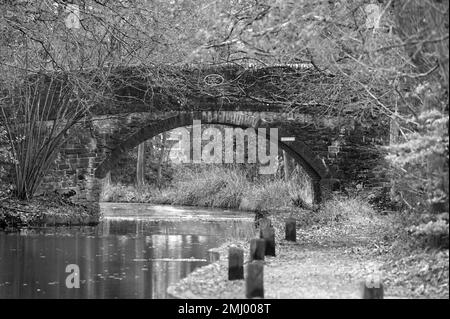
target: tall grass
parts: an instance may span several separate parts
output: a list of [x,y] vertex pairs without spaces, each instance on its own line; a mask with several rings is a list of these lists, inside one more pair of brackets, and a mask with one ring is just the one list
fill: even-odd
[[339,196],[339,194],[335,194],[331,198],[324,202],[321,208],[316,215],[319,218],[326,224],[337,224],[343,222],[357,226],[360,225],[367,225],[374,222],[374,221],[378,216],[376,212],[366,200],[358,196]]
[[164,204],[211,207],[246,210],[251,211],[260,211],[291,206],[300,198],[303,202],[308,202],[308,198],[301,198],[304,194],[302,185],[297,183],[298,179],[294,176],[289,182],[276,178],[265,178],[255,181],[251,181],[246,177],[246,173],[243,169],[204,165],[195,167],[184,167],[176,171],[170,187],[160,190],[148,186],[138,191],[134,187],[118,185],[104,187],[102,194],[102,201],[119,201],[148,202]]

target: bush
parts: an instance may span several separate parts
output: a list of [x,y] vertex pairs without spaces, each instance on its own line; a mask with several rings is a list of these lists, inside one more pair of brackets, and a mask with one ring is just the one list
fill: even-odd
[[364,198],[356,196],[354,197],[349,197],[338,194],[334,194],[329,200],[325,201],[318,211],[312,216],[312,222],[325,225],[331,225],[345,222],[355,225],[366,225],[372,222],[376,216],[376,212]]
[[448,220],[439,219],[435,221],[430,221],[427,223],[423,223],[409,228],[410,233],[420,242],[425,245],[430,247],[441,248],[449,248],[449,227]]
[[441,212],[448,211],[448,155],[449,157],[448,115],[444,114],[437,110],[427,111],[422,113],[417,120],[420,124],[418,128],[411,133],[406,133],[404,142],[390,146],[389,150],[391,154],[387,157],[393,165],[391,173],[391,177],[395,184],[395,189],[399,196],[410,209],[420,214],[431,209],[431,210]]
[[135,187],[127,185],[117,184],[114,185],[110,184],[103,186],[102,191],[100,195],[100,200],[107,202],[147,202],[151,193],[151,188],[147,186],[140,189],[136,189]]

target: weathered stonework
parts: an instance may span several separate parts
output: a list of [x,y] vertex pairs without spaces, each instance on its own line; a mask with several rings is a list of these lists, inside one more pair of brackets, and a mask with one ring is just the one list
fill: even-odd
[[[76,200],[96,202],[101,190],[101,181],[117,163],[122,154],[158,134],[179,127],[192,125],[193,120],[200,120],[205,124],[218,124],[246,128],[278,128],[279,146],[301,165],[311,180],[315,202],[319,201],[328,191],[352,184],[358,184],[364,187],[382,186],[384,180],[376,169],[384,162],[378,147],[389,143],[389,121],[365,104],[358,106],[358,99],[370,100],[365,90],[356,88],[346,78],[309,68],[287,66],[259,68],[224,65],[204,68],[176,67],[155,68],[138,66],[114,69],[108,76],[106,85],[100,87],[102,100],[91,107],[90,116],[68,133],[69,139],[60,152],[52,170],[42,185],[43,190],[76,190]],[[212,76],[221,80],[219,84],[211,84],[206,80]],[[280,141],[284,137],[295,137],[294,141]]]
[[[376,174],[375,168],[383,161],[377,147],[389,143],[389,124],[377,119],[373,126],[361,127],[350,116],[345,119],[330,116],[322,117],[306,114],[287,114],[280,112],[266,112],[246,111],[244,104],[241,110],[226,111],[178,112],[145,112],[97,116],[83,122],[69,132],[69,139],[57,157],[52,172],[46,177],[42,189],[75,190],[77,194],[75,199],[83,202],[98,201],[101,190],[101,180],[117,163],[122,154],[158,134],[182,126],[192,125],[194,119],[206,124],[219,124],[245,128],[278,128],[279,147],[289,153],[305,170],[312,182],[315,202],[319,202],[326,192],[352,183],[364,186],[381,186],[384,180]],[[282,137],[295,137],[295,141],[280,142]]]

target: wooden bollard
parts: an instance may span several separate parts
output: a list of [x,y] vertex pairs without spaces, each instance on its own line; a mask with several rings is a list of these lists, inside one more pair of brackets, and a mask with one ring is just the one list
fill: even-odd
[[265,239],[255,238],[250,241],[250,261],[257,260],[264,260],[265,252]]
[[209,263],[213,263],[219,260],[220,258],[220,254],[219,252],[212,249],[209,249],[207,252],[207,260]]
[[364,282],[361,283],[362,289],[362,299],[383,299],[384,297],[384,288],[379,275],[369,275]]
[[246,289],[246,298],[264,298],[264,265],[263,261],[251,261],[247,266]]
[[231,280],[239,280],[244,278],[244,268],[243,270],[244,254],[243,249],[236,247],[230,247],[229,250],[229,258],[228,275],[228,279]]
[[285,223],[285,239],[288,241],[296,241],[296,220],[293,218],[288,218]]
[[264,239],[265,243],[265,255],[268,256],[275,256],[275,230],[270,224],[266,223],[265,224],[261,226],[260,235],[261,238]]

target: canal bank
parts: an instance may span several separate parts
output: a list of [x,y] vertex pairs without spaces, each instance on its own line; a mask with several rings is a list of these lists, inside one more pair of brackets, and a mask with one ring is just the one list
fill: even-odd
[[[228,247],[232,244],[242,247],[248,261],[249,241],[255,235],[254,214],[236,211],[143,204],[101,203],[101,210],[103,217],[98,226],[78,227],[40,227],[33,229],[23,229],[19,232],[0,232],[0,298],[170,298],[245,298],[245,284],[244,280],[228,281]],[[412,252],[406,249],[401,253],[392,244],[400,239],[391,227],[395,222],[395,215],[381,215],[351,201],[347,201],[340,206],[334,203],[335,210],[327,209],[314,212],[305,210],[287,211],[273,211],[270,217],[276,231],[276,257],[266,257],[264,269],[265,298],[359,298],[359,282],[373,271],[381,273],[386,284],[386,298],[448,298],[448,249]],[[81,289],[74,292],[65,287],[65,267],[69,264],[79,265],[82,273]],[[288,216],[297,219],[297,243],[284,241],[284,221]],[[207,264],[206,257],[211,247],[219,250],[222,259],[212,264]],[[345,215],[343,207],[353,206],[358,214]],[[42,209],[50,205],[48,201],[36,206]],[[20,206],[21,211],[30,210],[29,206]],[[60,214],[68,213],[61,208]]]
[[[357,299],[361,298],[361,282],[374,273],[381,275],[385,288],[385,298],[448,298],[448,249],[424,254],[420,252],[406,252],[399,256],[393,248],[393,238],[388,235],[389,226],[392,222],[391,216],[361,216],[346,223],[337,223],[326,225],[304,225],[297,223],[297,243],[284,241],[284,222],[287,217],[294,217],[298,221],[302,220],[302,214],[279,212],[270,216],[276,232],[276,257],[265,256],[264,269],[264,297],[270,299]],[[234,245],[244,249],[244,279],[246,275],[246,265],[249,259],[249,241],[232,241],[222,245],[217,249],[220,253],[220,260],[197,269],[179,282],[168,288],[168,293],[175,298],[184,299],[235,299],[245,298],[245,279],[228,281],[228,247]],[[430,280],[431,275],[419,273],[425,264],[431,265],[441,272]],[[419,260],[413,258],[420,256]],[[427,286],[423,288],[425,281]]]
[[13,198],[5,198],[0,203],[0,230],[14,231],[25,228],[61,226],[68,226],[97,225],[102,215],[98,203],[84,204],[73,203],[69,198],[56,194],[37,196],[29,200],[20,200]]

